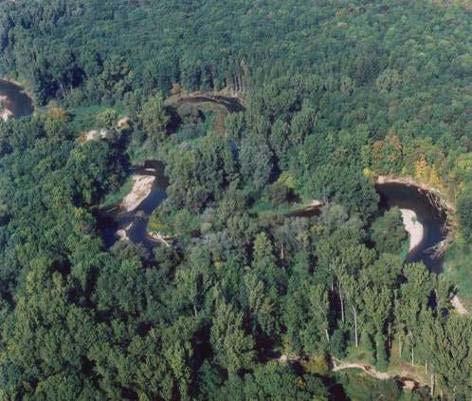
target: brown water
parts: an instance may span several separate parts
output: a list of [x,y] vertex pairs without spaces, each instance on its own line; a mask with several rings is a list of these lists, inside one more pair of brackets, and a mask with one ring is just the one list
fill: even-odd
[[12,112],[14,117],[18,117],[16,118],[27,116],[32,114],[34,109],[32,100],[22,87],[18,85],[8,81],[0,79],[0,97],[6,96],[7,99],[5,103],[6,108]]

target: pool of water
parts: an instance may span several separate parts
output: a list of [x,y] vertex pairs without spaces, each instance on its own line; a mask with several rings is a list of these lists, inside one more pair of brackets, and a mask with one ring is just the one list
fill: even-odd
[[0,97],[5,96],[7,99],[5,103],[6,108],[12,112],[14,117],[23,117],[32,114],[34,109],[32,100],[22,87],[18,85],[8,81],[0,79]]

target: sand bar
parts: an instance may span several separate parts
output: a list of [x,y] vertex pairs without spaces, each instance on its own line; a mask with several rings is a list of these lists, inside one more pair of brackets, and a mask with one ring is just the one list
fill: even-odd
[[408,209],[400,209],[403,221],[404,226],[409,236],[410,242],[409,247],[409,251],[411,251],[419,245],[423,239],[424,235],[424,228],[422,224],[418,221],[416,213],[412,210]]
[[149,196],[152,191],[154,182],[157,178],[155,176],[143,175],[132,175],[133,183],[133,187],[131,191],[122,201],[120,206],[127,211],[130,212],[136,209],[141,203],[145,199]]

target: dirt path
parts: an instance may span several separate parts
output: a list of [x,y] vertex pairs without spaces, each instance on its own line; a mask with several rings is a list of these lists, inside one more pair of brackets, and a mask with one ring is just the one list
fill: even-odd
[[408,376],[410,372],[404,371],[399,373],[387,372],[381,372],[377,371],[374,367],[368,364],[356,362],[349,362],[341,361],[333,357],[331,358],[332,366],[332,371],[334,372],[351,369],[356,369],[361,370],[368,375],[378,380],[384,380],[396,379],[401,383],[403,387],[407,389],[412,390],[425,385],[419,382],[416,378],[412,378]]
[[363,371],[370,376],[379,380],[388,380],[393,378],[397,375],[392,375],[388,373],[384,372],[379,372],[373,367],[369,365],[355,362],[346,362],[335,359],[337,358],[332,358],[332,362],[333,366],[332,371],[335,372],[344,370],[349,369],[359,369]]
[[[345,370],[354,369],[360,370],[371,377],[375,379],[384,381],[389,380],[397,380],[406,389],[413,390],[423,386],[429,385],[423,383],[411,373],[411,369],[403,369],[399,372],[380,372],[376,370],[376,368],[369,364],[358,362],[349,362],[340,360],[334,357],[330,357],[331,365],[331,372],[337,372]],[[299,355],[288,355],[284,354],[275,359],[281,363],[287,363],[300,362],[301,359]]]

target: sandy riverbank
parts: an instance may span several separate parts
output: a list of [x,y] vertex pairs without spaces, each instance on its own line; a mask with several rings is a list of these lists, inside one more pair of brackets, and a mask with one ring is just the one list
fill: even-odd
[[6,96],[0,96],[0,119],[3,119],[1,120],[6,121],[13,116],[13,112],[7,107],[8,101],[8,97]]
[[424,228],[422,224],[417,220],[417,215],[413,210],[407,209],[400,209],[404,226],[409,236],[409,251],[411,251],[417,247],[422,242],[424,235]]
[[103,129],[97,130],[99,129],[94,129],[84,133],[80,136],[79,142],[84,143],[91,141],[97,141],[101,139],[105,139],[109,136],[109,132],[107,129]]
[[456,294],[451,300],[451,303],[454,308],[459,315],[469,315],[469,313],[468,311],[462,303],[460,299]]
[[156,176],[142,175],[135,175],[132,177],[133,181],[133,186],[131,191],[123,200],[120,204],[121,208],[129,212],[135,210],[141,203],[145,199],[149,196],[153,188],[153,185],[156,179]]
[[4,110],[0,110],[0,119],[3,119],[1,120],[6,121],[13,116],[13,114],[10,110],[6,109],[2,109]]

